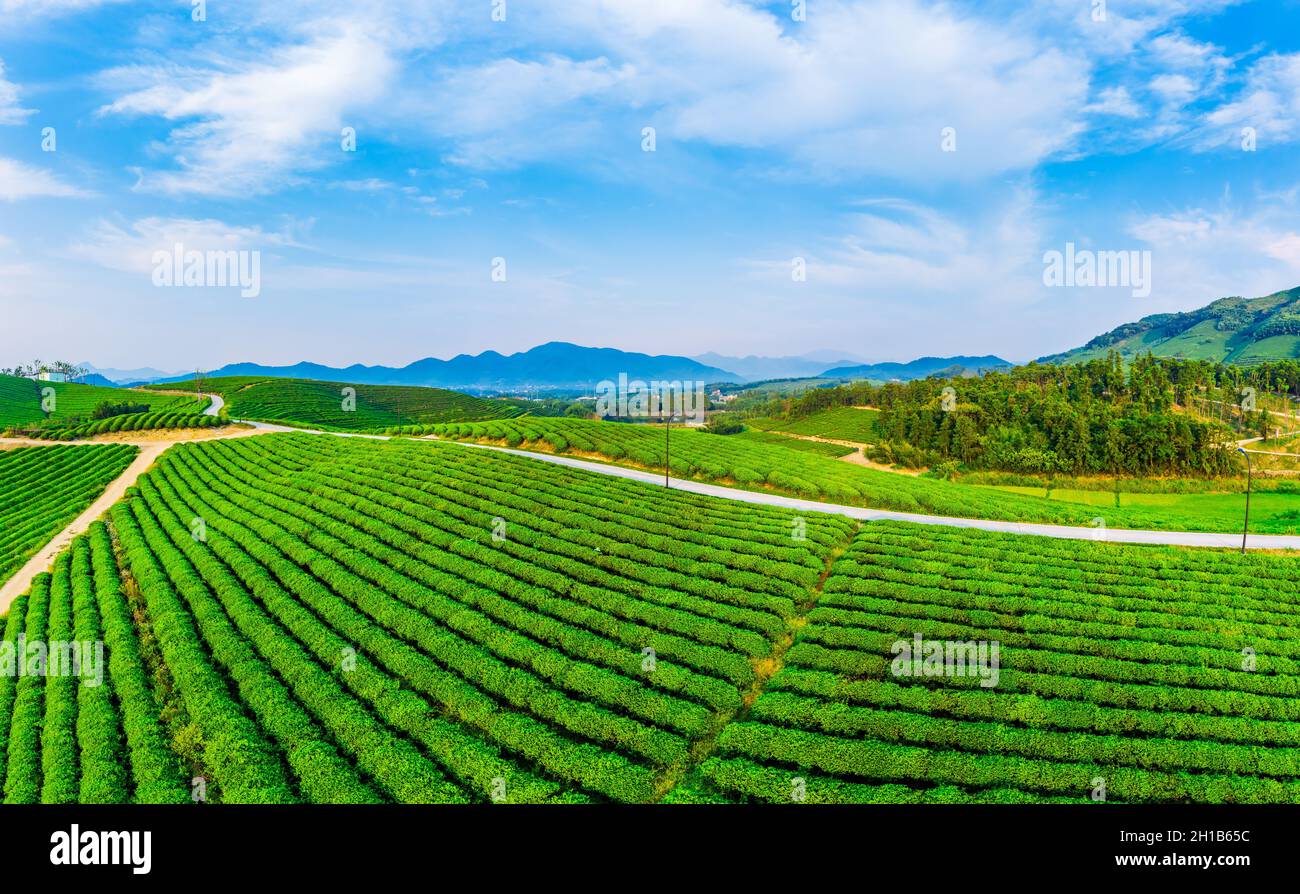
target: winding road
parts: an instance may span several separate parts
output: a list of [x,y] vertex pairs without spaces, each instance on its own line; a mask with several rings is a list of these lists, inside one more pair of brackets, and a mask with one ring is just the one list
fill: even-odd
[[[749,491],[691,480],[671,478],[666,482],[661,474],[560,455],[463,442],[443,442],[471,448],[501,452],[604,475],[737,502],[845,516],[862,520],[893,520],[921,524],[1067,539],[1118,543],[1230,548],[1241,548],[1241,534],[1095,528],[950,517],[870,509],[802,499],[768,492]],[[125,471],[83,512],[53,538],[0,587],[0,613],[4,613],[15,598],[28,589],[34,576],[49,569],[58,553],[110,508],[169,447],[191,439],[178,437],[173,440],[125,440],[140,447],[140,453]],[[248,420],[231,420],[246,427],[217,435],[213,440],[280,433],[299,433],[387,441],[389,436],[305,429]],[[1247,548],[1259,550],[1300,550],[1300,535],[1250,535]],[[59,442],[0,439],[3,446],[49,446]],[[205,415],[218,416],[226,403],[215,393]],[[431,436],[420,440],[439,440]]]
[[[689,492],[741,502],[786,508],[799,511],[835,514],[863,520],[892,520],[923,524],[1069,539],[1101,542],[1231,548],[1241,548],[1241,534],[1095,528],[950,517],[863,508],[801,499],[768,492],[755,492],[690,480],[669,478],[669,487]],[[665,486],[664,475],[558,455],[532,452],[489,445],[455,442],[464,446],[497,451],[659,486]],[[1250,535],[1247,547],[1251,549],[1300,549],[1300,535]]]

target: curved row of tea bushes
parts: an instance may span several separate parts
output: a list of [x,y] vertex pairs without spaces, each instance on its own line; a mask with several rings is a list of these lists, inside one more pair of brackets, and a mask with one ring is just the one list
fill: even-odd
[[[716,752],[699,767],[696,797],[789,801],[794,779],[801,779],[809,800],[917,800],[941,789],[969,800],[1095,800],[1099,781],[1114,801],[1289,803],[1300,797],[1300,657],[1294,644],[1300,629],[1300,585],[1289,557],[1077,542],[880,522],[865,526],[837,562],[778,674],[771,679],[745,719],[722,730]],[[914,676],[894,659],[920,635],[922,642],[997,644],[997,675],[947,673],[936,663],[931,674]]]
[[4,580],[93,502],[111,482],[127,468],[138,452],[136,447],[128,445],[94,445],[90,446],[39,446],[0,451],[0,583]]

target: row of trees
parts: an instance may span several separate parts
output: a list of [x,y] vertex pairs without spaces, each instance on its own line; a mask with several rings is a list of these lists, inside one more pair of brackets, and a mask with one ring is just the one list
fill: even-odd
[[34,378],[43,373],[61,373],[70,381],[83,379],[91,373],[86,367],[64,361],[44,362],[37,359],[27,363],[20,363],[10,368],[0,368],[0,375]]
[[[872,385],[865,382],[811,391],[783,403],[781,414],[800,417],[832,406],[878,406],[878,458],[914,466],[959,463],[970,469],[995,469],[1034,474],[1098,474],[1215,476],[1234,473],[1239,465],[1233,446],[1240,433],[1266,434],[1277,420],[1242,397],[1247,388],[1300,395],[1300,364],[1293,361],[1245,369],[1221,364],[1141,356],[1126,362],[1113,352],[1109,357],[1066,366],[1033,364],[971,378],[929,379]],[[1187,410],[1197,400],[1210,407],[1225,407],[1220,419]]]

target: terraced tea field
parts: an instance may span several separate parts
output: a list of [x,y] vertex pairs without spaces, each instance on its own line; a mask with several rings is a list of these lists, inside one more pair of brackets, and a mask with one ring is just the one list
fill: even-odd
[[780,434],[759,430],[747,430],[741,433],[727,436],[742,440],[786,449],[797,450],[833,458],[840,458],[855,452],[855,448],[838,444],[792,438]]
[[790,419],[775,418],[746,420],[746,424],[761,430],[847,441],[863,444],[874,444],[879,436],[875,426],[879,411],[874,409],[847,407],[838,407],[813,413],[807,416]]
[[137,453],[137,448],[127,445],[34,447],[0,451],[0,583],[8,579],[12,573],[93,502],[130,463]]
[[[670,468],[673,476],[756,490],[768,490],[816,501],[913,513],[1022,522],[1040,522],[1089,527],[1100,517],[1108,527],[1162,530],[1234,531],[1239,519],[1164,511],[1161,507],[1135,506],[1103,508],[1030,496],[998,489],[880,471],[851,464],[824,454],[843,448],[765,434],[718,435],[680,427],[670,434]],[[409,427],[402,432],[537,451],[577,454],[631,467],[657,471],[664,470],[664,427],[562,418],[522,417],[508,420]],[[1292,496],[1296,512],[1300,514],[1300,497]]]
[[156,412],[125,414],[70,425],[43,428],[30,436],[45,440],[75,440],[107,434],[184,429],[221,427],[228,424],[227,419],[198,412],[165,410]]
[[[207,801],[242,802],[1062,801],[1167,801],[1298,802],[1300,794],[1300,587],[1291,557],[1049,540],[807,514],[714,499],[461,445],[292,434],[177,444],[13,603],[4,624],[4,641],[104,642],[99,687],[67,674],[0,674],[0,781],[6,802],[188,801],[192,777],[203,776]],[[997,661],[965,676],[894,661],[900,643],[983,643]],[[92,455],[132,447],[29,447],[9,455]]]
[[190,786],[179,755],[169,745],[146,654],[152,646],[144,643],[121,583],[110,537],[104,525],[98,522],[57,559],[52,573],[39,574],[30,590],[12,603],[4,627],[4,641],[12,649],[20,635],[28,642],[103,643],[95,672],[96,656],[92,649],[80,675],[0,674],[0,772],[5,803],[182,803],[190,800]]
[[[1300,586],[1293,559],[1158,547],[1125,547],[878,523],[865,527],[839,559],[779,670],[745,717],[722,730],[716,751],[675,795],[678,800],[806,800],[810,802],[1094,800],[1102,784],[1108,801],[1295,802],[1300,799]],[[896,664],[900,644],[919,637],[928,642],[998,643],[1000,650],[997,676],[915,675],[913,664]]]
[[[305,434],[183,444],[169,450],[110,516],[129,601],[148,626],[152,678],[167,680],[159,700],[168,739],[188,773],[207,777],[209,799],[232,801],[654,801],[689,764],[693,748],[712,737],[761,677],[764,660],[818,584],[832,551],[846,542],[853,522],[833,517],[806,518],[798,539],[791,512],[722,502],[461,447],[409,442],[381,444]],[[40,740],[27,724],[59,682],[23,679],[12,720],[11,755],[53,749],[51,729],[69,729],[67,698]],[[11,613],[10,628],[36,637],[67,622],[44,605],[62,590],[59,569]],[[47,780],[11,758],[13,801],[46,796]]]
[[54,398],[49,421],[67,423],[89,421],[94,408],[102,402],[117,403],[125,401],[147,405],[151,412],[201,412],[207,401],[196,398],[193,394],[160,393],[133,389],[124,389],[69,383],[40,382],[12,376],[0,376],[0,429],[16,426],[27,427],[45,422],[47,417],[42,405],[44,398],[43,389],[53,389]]
[[247,377],[204,379],[203,390],[221,394],[227,403],[226,411],[230,418],[342,431],[381,431],[404,425],[427,424],[451,420],[476,420],[506,418],[520,414],[521,410],[506,402],[479,398],[449,390],[421,387],[364,385],[292,379],[262,379]]

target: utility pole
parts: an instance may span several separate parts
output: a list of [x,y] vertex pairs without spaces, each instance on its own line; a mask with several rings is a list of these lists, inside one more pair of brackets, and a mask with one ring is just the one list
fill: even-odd
[[671,414],[665,414],[665,487],[669,488],[669,436],[671,425]]
[[1242,554],[1245,555],[1247,546],[1247,538],[1249,522],[1249,512],[1253,473],[1252,462],[1249,454],[1243,447],[1238,447],[1238,450],[1246,459],[1248,467],[1248,483],[1246,495],[1245,514],[1245,520],[1243,529],[1242,550]]

